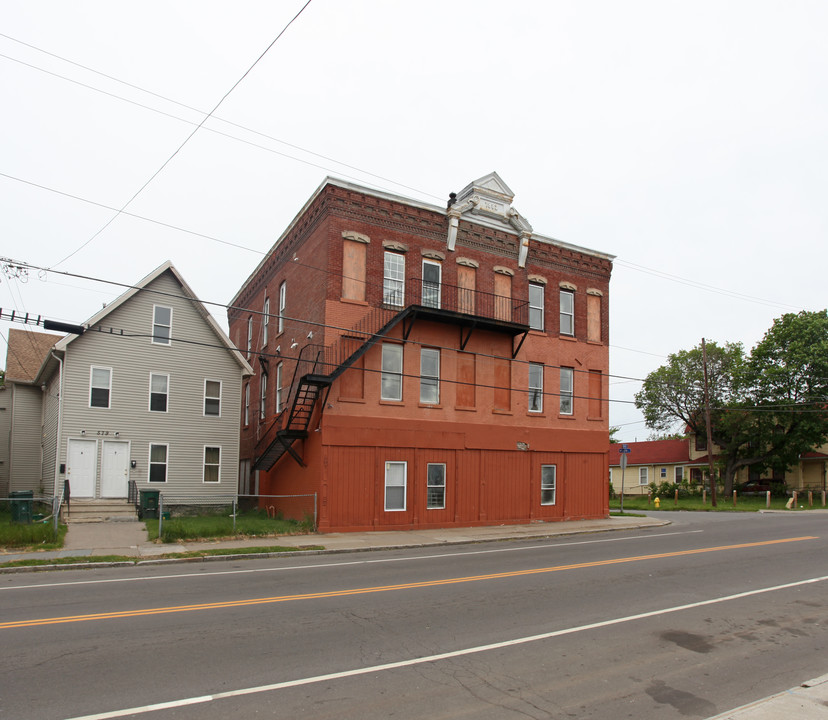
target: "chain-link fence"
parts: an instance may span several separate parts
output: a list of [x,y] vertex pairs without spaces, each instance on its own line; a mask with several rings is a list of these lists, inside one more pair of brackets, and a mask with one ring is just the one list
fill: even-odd
[[61,498],[36,494],[32,491],[9,492],[9,497],[0,497],[0,545],[7,547],[53,542],[57,537],[59,521],[59,513]]
[[246,496],[229,495],[221,496],[175,495],[158,492],[156,505],[155,492],[142,491],[140,500],[143,520],[159,522],[157,536],[165,542],[239,536],[250,537],[313,532],[316,527],[316,495]]

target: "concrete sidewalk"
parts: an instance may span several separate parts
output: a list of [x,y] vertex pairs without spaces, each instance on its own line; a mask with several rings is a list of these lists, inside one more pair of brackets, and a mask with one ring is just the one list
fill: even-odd
[[[146,561],[168,554],[208,550],[281,547],[302,548],[311,546],[325,548],[320,552],[339,552],[459,544],[531,538],[541,538],[656,527],[669,524],[666,520],[647,517],[612,517],[602,520],[564,521],[560,522],[426,530],[287,535],[274,537],[192,542],[177,544],[165,544],[149,540],[144,522],[118,522],[70,524],[62,551],[0,552],[0,563],[26,559],[44,560],[70,557],[119,556],[132,557]],[[164,562],[174,562],[173,558]]]

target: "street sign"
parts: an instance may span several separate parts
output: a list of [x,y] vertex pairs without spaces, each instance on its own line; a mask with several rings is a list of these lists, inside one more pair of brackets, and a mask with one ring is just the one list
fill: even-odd
[[622,455],[623,456],[629,453],[630,453],[631,450],[628,445],[624,444],[623,444],[619,450],[619,451]]

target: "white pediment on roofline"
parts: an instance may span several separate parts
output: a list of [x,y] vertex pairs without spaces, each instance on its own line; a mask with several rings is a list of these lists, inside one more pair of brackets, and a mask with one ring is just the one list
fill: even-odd
[[511,205],[515,195],[508,186],[496,172],[492,172],[468,184],[456,197],[449,209],[450,214],[460,215],[471,214],[499,222],[519,232],[531,232],[532,228],[528,221]]

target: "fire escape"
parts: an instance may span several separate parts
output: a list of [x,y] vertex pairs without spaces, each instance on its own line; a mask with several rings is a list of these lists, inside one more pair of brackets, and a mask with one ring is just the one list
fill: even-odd
[[516,357],[528,333],[528,302],[454,286],[424,282],[419,278],[408,279],[409,301],[403,309],[398,305],[383,305],[372,310],[334,344],[326,346],[308,344],[301,348],[290,387],[292,394],[285,408],[264,431],[256,446],[256,456],[253,469],[268,471],[286,452],[304,468],[305,463],[294,447],[295,440],[308,438],[310,424],[318,401],[322,397],[320,416],[324,410],[330,389],[335,380],[351,367],[374,345],[398,325],[402,324],[402,339],[407,341],[416,320],[429,320],[457,326],[459,330],[459,349],[463,351],[475,330],[488,330],[512,335],[512,358]]

